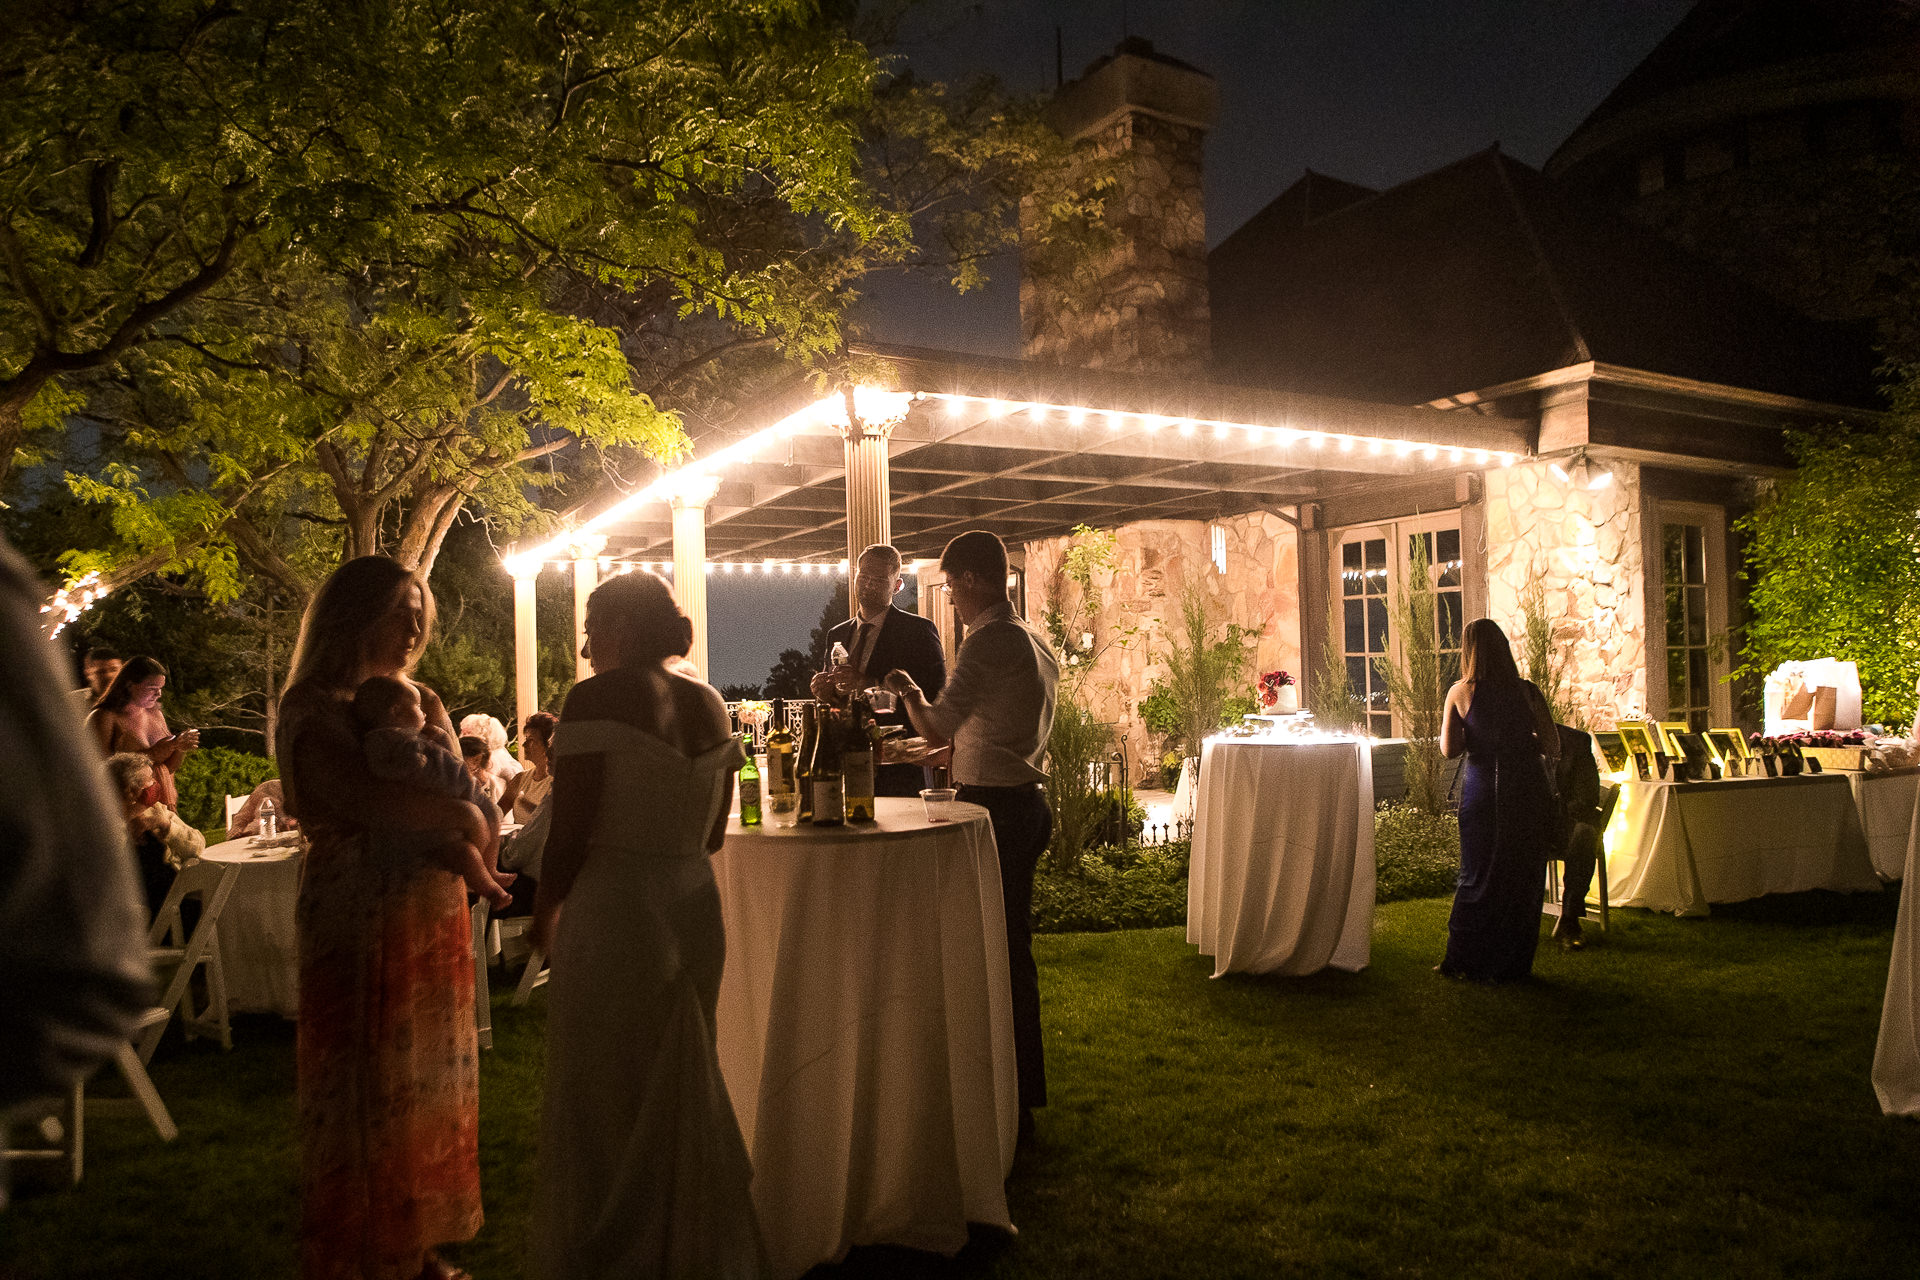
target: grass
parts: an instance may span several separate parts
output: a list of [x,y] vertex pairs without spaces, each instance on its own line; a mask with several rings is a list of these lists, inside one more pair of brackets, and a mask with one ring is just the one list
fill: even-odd
[[[984,1237],[953,1265],[882,1251],[856,1254],[842,1273],[1015,1277],[1902,1276],[1920,1273],[1920,1125],[1881,1117],[1868,1080],[1887,962],[1895,895],[1851,898],[1814,894],[1725,908],[1698,922],[1619,912],[1607,940],[1575,956],[1543,948],[1536,981],[1509,989],[1456,984],[1429,973],[1444,938],[1445,900],[1388,903],[1377,910],[1373,968],[1300,980],[1216,979],[1175,929],[1040,938],[1052,1102],[1008,1186],[1018,1238]],[[292,1275],[294,1203],[290,1034],[275,1023],[245,1022],[232,1052],[170,1044],[154,1070],[184,1133],[169,1147],[129,1120],[94,1124],[87,1182],[77,1193],[26,1194],[0,1223],[0,1274],[12,1278]],[[541,1051],[539,1010],[512,1010],[501,997],[483,1077],[483,1154],[488,1226],[458,1257],[483,1280],[523,1276]]]

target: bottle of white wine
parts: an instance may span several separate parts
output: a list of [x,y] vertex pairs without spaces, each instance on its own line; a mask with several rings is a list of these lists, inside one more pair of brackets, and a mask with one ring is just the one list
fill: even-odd
[[793,798],[795,786],[795,740],[787,726],[784,699],[774,699],[772,705],[772,725],[765,742],[766,764],[764,783],[769,807],[776,812],[784,812],[780,797]]
[[812,823],[816,826],[830,826],[843,825],[845,821],[845,790],[842,766],[841,734],[837,719],[833,711],[822,709],[816,734],[817,745],[813,753],[812,766]]
[[746,756],[738,774],[739,788],[739,816],[742,827],[762,825],[761,796],[761,775],[756,765],[752,749],[751,732],[743,732],[740,739]]
[[845,792],[845,817],[848,822],[873,822],[875,818],[875,768],[874,745],[868,724],[869,708],[857,697],[850,708],[842,741],[842,768]]

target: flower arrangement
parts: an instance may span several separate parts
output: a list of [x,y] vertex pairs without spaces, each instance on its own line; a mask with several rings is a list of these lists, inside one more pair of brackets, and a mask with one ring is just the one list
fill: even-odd
[[1754,746],[1789,744],[1803,747],[1836,748],[1867,745],[1877,737],[1865,730],[1857,729],[1844,731],[1828,730],[1802,732],[1770,738],[1766,738],[1759,734],[1751,734],[1749,740]]
[[1298,703],[1294,677],[1283,669],[1265,673],[1260,676],[1256,686],[1256,694],[1263,709],[1270,712],[1277,710],[1286,711],[1297,709]]
[[771,717],[772,711],[771,702],[760,700],[741,700],[736,705],[736,716],[741,725],[751,728],[757,732]]

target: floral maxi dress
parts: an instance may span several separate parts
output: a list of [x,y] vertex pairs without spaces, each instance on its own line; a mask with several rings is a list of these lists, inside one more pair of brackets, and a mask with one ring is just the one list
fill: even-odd
[[[469,917],[462,880],[362,826],[340,777],[302,779],[298,762],[322,743],[327,757],[360,762],[344,699],[294,691],[283,705],[278,743],[289,804],[309,838],[297,909],[300,1008],[297,1037],[297,1099],[302,1142],[301,1274],[304,1280],[412,1280],[427,1249],[473,1237],[482,1221],[478,1166],[478,1067]],[[429,714],[445,715],[431,695]]]

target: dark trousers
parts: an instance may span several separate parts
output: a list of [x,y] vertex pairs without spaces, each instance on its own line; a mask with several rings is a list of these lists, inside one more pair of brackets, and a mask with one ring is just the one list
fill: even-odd
[[1014,1041],[1020,1106],[1027,1109],[1046,1105],[1046,1092],[1037,967],[1033,957],[1031,910],[1035,869],[1050,840],[1053,817],[1040,784],[1015,787],[959,786],[958,799],[987,809],[997,846],[1006,918]]
[[1586,900],[1596,868],[1600,834],[1590,823],[1575,823],[1572,828],[1564,853],[1563,895],[1561,902],[1563,918],[1582,919],[1587,913]]

